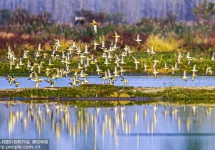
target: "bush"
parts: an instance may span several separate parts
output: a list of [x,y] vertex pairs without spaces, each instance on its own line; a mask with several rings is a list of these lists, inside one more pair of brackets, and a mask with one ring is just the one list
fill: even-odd
[[121,13],[122,12],[118,12],[116,13],[108,14],[107,17],[107,21],[109,22],[113,22],[115,24],[126,22],[124,18],[125,18],[125,14]]
[[6,25],[9,19],[11,19],[12,15],[12,12],[11,11],[7,9],[2,9],[4,10],[0,10],[0,25]]
[[151,34],[148,38],[146,42],[146,46],[147,48],[151,48],[153,46],[155,51],[158,52],[171,52],[179,47],[180,44],[172,37],[165,38],[158,35]]

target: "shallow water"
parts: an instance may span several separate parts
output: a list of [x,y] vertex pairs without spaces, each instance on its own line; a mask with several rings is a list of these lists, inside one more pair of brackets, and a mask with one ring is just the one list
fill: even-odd
[[[215,144],[214,140],[215,136],[215,111],[214,107],[202,106],[180,106],[150,105],[117,107],[103,108],[85,108],[69,107],[67,109],[62,105],[54,105],[61,108],[57,109],[52,105],[48,107],[44,107],[44,104],[40,104],[34,107],[27,104],[16,104],[8,108],[5,105],[5,103],[0,103],[0,139],[49,139],[50,143],[50,150],[69,150],[73,149],[78,150],[86,149],[109,150],[129,150],[133,149],[162,150],[172,149],[176,150],[187,149],[193,150],[194,149],[209,150],[214,149]],[[29,110],[30,107],[36,108]]]
[[[191,80],[191,77],[189,77],[187,82],[186,82],[179,76],[158,76],[155,80],[153,76],[124,76],[128,81],[127,86],[142,87],[161,87],[180,86],[187,86],[185,87],[192,86],[215,86],[215,77],[213,76],[199,76],[195,77],[194,81]],[[33,88],[36,82],[29,80],[28,81],[28,77],[15,77],[17,78],[16,82],[20,82],[19,87],[24,88]],[[68,83],[72,81],[68,79],[70,78],[57,78],[59,79],[53,81],[56,81],[55,87],[68,87],[72,85],[68,84]],[[9,88],[15,88],[14,84],[10,86],[8,82],[5,77],[0,77],[0,88],[4,88],[8,89]],[[89,76],[88,79],[90,82],[90,84],[102,84],[102,79],[97,76]],[[114,84],[118,86],[123,86],[123,81],[122,83],[120,76]],[[51,86],[47,82],[43,81],[44,82],[39,83],[39,87],[47,87]],[[45,80],[47,79],[44,77],[40,77]]]

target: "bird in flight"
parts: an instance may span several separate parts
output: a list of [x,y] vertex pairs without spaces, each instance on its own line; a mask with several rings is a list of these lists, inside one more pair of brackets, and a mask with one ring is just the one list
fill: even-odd
[[140,46],[140,42],[142,41],[140,38],[140,37],[138,33],[136,41]]
[[94,32],[97,33],[97,28],[98,22],[95,21],[95,19],[92,19],[92,23],[89,24],[93,25],[94,29]]

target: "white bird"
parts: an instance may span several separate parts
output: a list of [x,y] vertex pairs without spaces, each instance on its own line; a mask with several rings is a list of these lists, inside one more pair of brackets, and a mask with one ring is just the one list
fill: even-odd
[[140,46],[140,42],[142,41],[139,36],[139,35],[138,33],[136,41]]
[[101,49],[105,49],[105,41],[102,41],[102,45]]
[[188,52],[186,57],[188,61],[188,65],[190,65],[190,61],[194,58],[190,57],[190,53]]
[[125,64],[123,55],[121,58],[121,60],[120,64]]
[[196,70],[196,63],[193,67],[194,68],[190,71],[194,72],[197,72],[199,70]]
[[89,24],[93,25],[94,31],[96,34],[97,32],[97,26],[98,24],[95,20],[95,19],[92,20],[93,22]]
[[84,54],[89,54],[91,52],[88,52],[88,47],[89,46],[85,45],[85,49]]
[[154,60],[154,63],[153,68],[156,68],[157,63],[160,62],[158,60]]
[[29,57],[27,57],[28,51],[29,50],[24,50],[23,57],[24,59]]
[[57,82],[51,81],[50,82],[51,87],[55,87],[54,86],[56,83]]
[[87,76],[89,74],[85,74],[84,70],[82,69],[79,75],[79,76],[83,78]]
[[184,70],[183,78],[185,82],[187,82],[188,76],[186,76],[186,71]]
[[213,62],[215,57],[215,52],[213,52],[211,59]]
[[190,57],[190,53],[188,52],[186,56],[187,59],[191,59],[193,57]]
[[165,70],[168,70],[170,68],[166,65],[168,64],[165,62],[164,67]]
[[19,82],[15,81],[12,83],[14,83],[17,88],[19,84]]
[[106,52],[104,52],[101,57],[104,58],[108,57]]
[[194,71],[192,74],[192,81],[193,81],[195,76],[197,76]]
[[106,80],[108,77],[106,70],[104,74],[104,75],[101,76],[102,80],[103,78],[102,84],[104,85]]
[[114,77],[118,77],[119,75],[118,76],[117,66],[115,66],[114,73],[113,71]]
[[18,63],[17,63],[15,68],[18,69],[20,69],[21,68]]
[[96,70],[98,74],[99,76],[100,74],[100,73],[102,70],[101,71],[98,65],[99,64],[96,64],[96,68],[98,68]]
[[108,58],[106,56],[104,64],[107,66],[111,63],[108,62]]
[[99,44],[94,40],[94,45],[93,43],[94,47],[94,50],[96,50],[96,49]]
[[202,61],[203,63],[204,58],[202,57],[199,58],[201,63]]
[[150,56],[151,52],[149,48],[148,47],[146,51]]
[[108,78],[112,78],[113,77],[109,69],[107,69],[107,74]]
[[183,53],[179,52],[178,59],[178,63],[181,63],[182,59],[182,54]]
[[115,43],[119,42],[118,41],[119,36],[120,37],[115,30],[115,35],[113,36],[115,39]]
[[157,77],[158,71],[157,73],[156,69],[155,67],[153,72],[154,76],[155,80]]
[[209,72],[211,76],[213,74],[213,70],[212,72],[211,67],[206,67],[206,76]]
[[147,66],[147,65],[144,61],[144,72],[147,72],[147,68],[150,66]]
[[123,82],[125,87],[127,84],[128,80],[121,76],[122,78],[121,82],[122,80]]
[[134,61],[135,65],[135,66],[136,71],[138,69],[138,65],[140,62],[133,56]]
[[120,76],[124,75],[123,74],[124,71],[125,73],[125,71],[121,65],[120,67]]
[[175,65],[175,69],[176,71],[180,70],[178,67],[178,63],[176,61]]
[[172,65],[171,70],[172,68],[172,74],[174,74],[176,69],[175,68],[172,64],[171,67]]
[[[41,48],[41,43],[39,43],[37,51],[39,52],[43,51]],[[59,43],[59,40],[58,41]]]
[[39,83],[43,81],[37,80],[35,82],[35,88],[38,88]]
[[[58,48],[61,47],[60,40],[58,38],[55,42],[56,50],[56,52]],[[40,45],[39,44],[38,49],[42,49],[40,47],[42,46]]]
[[151,52],[149,52],[153,55],[157,53],[154,51],[154,47],[152,45],[151,50]]
[[80,63],[79,61],[78,64],[78,68],[79,70],[83,69],[83,68]]

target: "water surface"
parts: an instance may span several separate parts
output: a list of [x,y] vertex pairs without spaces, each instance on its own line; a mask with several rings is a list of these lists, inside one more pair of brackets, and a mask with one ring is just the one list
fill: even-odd
[[215,145],[214,139],[215,137],[215,111],[214,107],[204,106],[185,106],[163,105],[148,105],[115,107],[85,108],[80,108],[72,106],[68,106],[55,104],[45,106],[44,104],[35,105],[16,103],[14,106],[6,107],[4,101],[0,105],[0,139],[50,139],[50,150],[69,150],[73,149],[78,150],[92,149],[97,150],[129,150],[133,149],[162,150],[172,149],[177,150],[187,149],[194,150],[209,150],[214,149]]
[[[195,77],[194,81],[191,80],[191,77],[189,77],[187,82],[186,82],[179,76],[158,76],[155,80],[153,76],[124,76],[128,81],[127,86],[142,87],[161,87],[180,86],[191,87],[191,86],[195,87],[206,86],[215,86],[215,77],[213,76],[199,76]],[[27,79],[29,78],[27,77],[15,77],[17,78],[16,82],[20,82],[19,87],[24,88],[32,88],[35,86],[35,82]],[[72,85],[68,84],[68,83],[72,81],[68,79],[70,78],[59,78],[56,80],[52,80],[56,82],[55,86],[58,87],[68,87]],[[5,77],[0,77],[0,88],[7,88],[5,89],[11,88],[15,88],[15,84],[10,85],[6,79]],[[97,76],[88,76],[88,80],[90,81],[90,84],[102,84],[102,79]],[[114,82],[114,85],[121,86],[123,86],[123,82],[120,77]],[[39,83],[39,87],[48,87],[51,85],[50,84],[44,81],[44,82]],[[41,78],[45,80],[48,78],[42,77]]]

